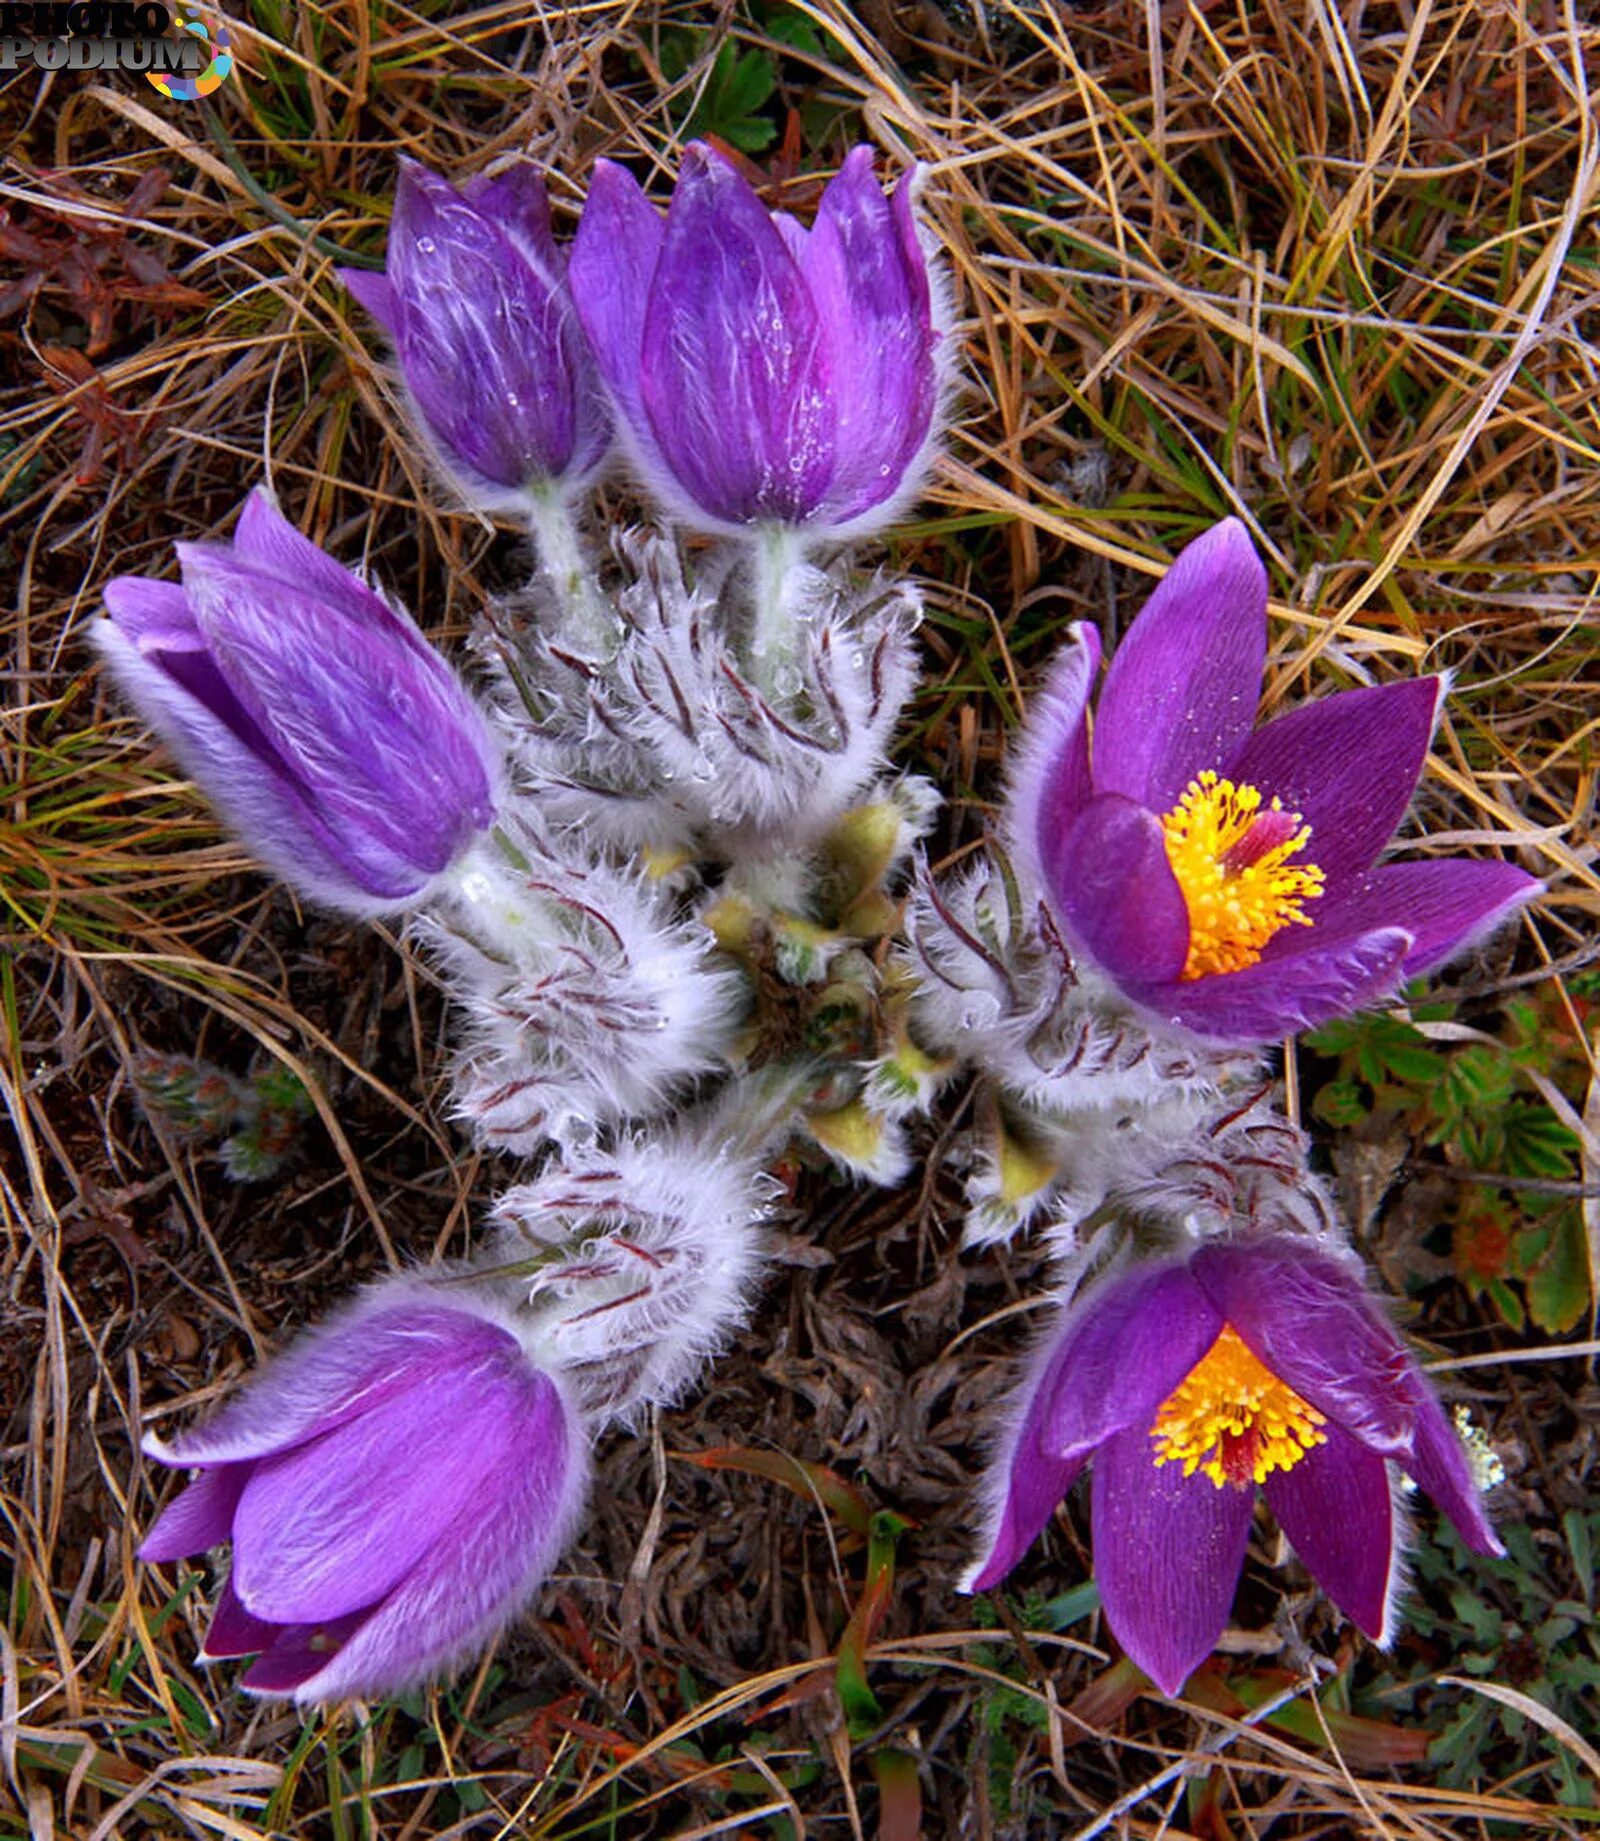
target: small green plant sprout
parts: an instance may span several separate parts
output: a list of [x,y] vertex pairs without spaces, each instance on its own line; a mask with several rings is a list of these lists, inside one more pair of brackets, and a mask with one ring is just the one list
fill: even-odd
[[314,1109],[303,1083],[289,1070],[273,1062],[244,1080],[209,1062],[191,1056],[142,1050],[135,1060],[134,1083],[147,1118],[182,1138],[200,1143],[214,1142],[225,1173],[238,1182],[257,1182],[276,1176],[299,1148],[301,1127]]
[[[1593,1735],[1595,1699],[1600,1687],[1600,1628],[1595,1615],[1594,1554],[1600,1539],[1600,1510],[1571,1508],[1562,1517],[1559,1534],[1540,1537],[1526,1525],[1508,1524],[1501,1529],[1508,1554],[1503,1560],[1469,1556],[1452,1528],[1441,1521],[1437,1538],[1421,1545],[1414,1556],[1415,1588],[1410,1617],[1423,1649],[1406,1686],[1381,1688],[1385,1703],[1445,1710],[1429,1755],[1442,1787],[1461,1788],[1515,1777],[1522,1796],[1552,1794],[1562,1804],[1593,1811],[1596,1785],[1564,1735]],[[1454,1689],[1433,1684],[1441,1659],[1464,1684]],[[1464,1683],[1483,1682],[1483,1692],[1469,1692]]]
[[[779,56],[767,46],[743,46],[731,36],[710,50],[715,35],[710,29],[684,26],[665,33],[660,46],[661,75],[671,84],[682,86],[670,105],[683,137],[710,136],[748,155],[764,154],[776,143],[785,114],[781,98]],[[758,33],[772,44],[820,61],[825,56],[826,36],[810,19],[793,7],[781,4],[757,4],[750,13]]]

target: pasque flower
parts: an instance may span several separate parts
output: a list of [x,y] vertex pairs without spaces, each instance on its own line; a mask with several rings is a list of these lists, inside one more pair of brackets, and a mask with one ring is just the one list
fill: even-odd
[[584,1437],[563,1385],[532,1362],[506,1320],[465,1294],[409,1278],[385,1282],[294,1344],[207,1425],[168,1444],[146,1439],[149,1457],[201,1473],[162,1513],[139,1550],[146,1562],[172,1561],[232,1541],[232,1564],[204,1644],[208,1660],[257,1655],[241,1685],[307,1703],[398,1692],[469,1657],[521,1608],[567,1542],[581,1504],[589,1464]]
[[342,268],[343,283],[391,335],[416,418],[440,459],[473,499],[491,508],[519,503],[528,492],[574,493],[593,479],[611,443],[609,418],[591,354],[573,314],[565,278],[565,257],[552,236],[548,202],[541,178],[525,167],[471,180],[462,191],[415,162],[402,161],[383,275]]
[[702,142],[689,148],[664,222],[625,168],[598,162],[572,253],[570,281],[574,302],[616,406],[620,430],[647,485],[673,514],[701,527],[730,532],[764,522],[830,537],[859,534],[888,522],[918,488],[931,446],[940,383],[929,268],[913,222],[911,174],[886,198],[875,179],[870,149],[856,147],[825,191],[810,231],[786,214],[770,214],[735,167]]
[[182,585],[124,575],[107,584],[98,640],[124,691],[255,853],[284,880],[334,907],[369,916],[410,904],[493,821],[498,770],[495,748],[474,701],[409,617],[295,531],[261,489],[243,507],[231,545],[179,544]]
[[1474,1552],[1500,1553],[1459,1440],[1403,1344],[1345,1263],[1303,1240],[1279,1235],[1207,1244],[1185,1260],[1143,1265],[1098,1287],[1070,1311],[1042,1349],[1019,1401],[1021,1412],[992,1473],[994,1516],[985,1556],[969,1580],[970,1589],[988,1589],[1014,1567],[1079,1474],[1093,1460],[1092,1522],[1096,1575],[1107,1619],[1130,1656],[1165,1691],[1174,1692],[1214,1645],[1230,1608],[1252,1521],[1257,1485],[1301,1560],[1342,1611],[1380,1644],[1391,1636],[1404,1529],[1390,1468],[1404,1470],[1448,1514]]
[[1080,625],[1032,714],[1007,812],[1009,839],[1072,938],[1135,1003],[1205,1037],[1232,1042],[1268,1041],[1390,996],[1402,979],[1427,971],[1539,889],[1535,878],[1498,861],[1443,860],[1375,865],[1412,798],[1429,746],[1444,685],[1434,676],[1325,697],[1254,728],[1266,643],[1266,579],[1242,525],[1227,519],[1191,544],[1169,571],[1116,650],[1100,694],[1090,742],[1087,708],[1099,650],[1094,630]]

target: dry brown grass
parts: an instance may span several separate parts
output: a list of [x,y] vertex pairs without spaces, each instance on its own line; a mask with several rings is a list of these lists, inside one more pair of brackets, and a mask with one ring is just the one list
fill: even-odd
[[[1434,1701],[1410,1699],[1389,1754],[1326,1722],[1298,1676],[1282,1692],[1310,1721],[1293,1730],[1214,1705],[1109,1707],[1102,1631],[980,1630],[949,1588],[964,1547],[963,1496],[1030,1273],[1029,1257],[961,1257],[948,1173],[892,1199],[815,1188],[758,1331],[697,1403],[610,1454],[594,1522],[534,1621],[449,1693],[304,1721],[194,1667],[205,1581],[133,1562],[160,1483],[139,1468],[136,1430],[203,1409],[277,1338],[366,1271],[466,1245],[494,1176],[439,1117],[443,1024],[426,972],[395,944],[305,915],[258,879],[102,688],[83,636],[110,573],[165,569],[171,540],[215,533],[262,476],[316,539],[373,565],[447,641],[516,566],[507,539],[448,509],[407,447],[394,392],[331,269],[338,248],[376,251],[397,152],[470,171],[513,151],[545,161],[568,221],[597,154],[665,180],[683,115],[723,35],[763,36],[733,5],[499,1],[469,10],[258,1],[213,120],[130,79],[5,77],[5,206],[38,289],[0,323],[0,543],[14,578],[0,747],[0,1070],[13,1136],[0,1144],[0,1503],[13,1579],[0,1632],[0,1835],[257,1837],[898,1832],[885,1751],[919,1761],[924,1833],[1238,1836],[1568,1834],[1594,1819],[1552,1802],[1548,1776],[1445,1789],[1406,1741]],[[1582,960],[1600,914],[1594,828],[1600,532],[1600,356],[1594,321],[1600,31],[1572,0],[990,3],[958,29],[936,7],[796,2],[833,43],[783,66],[793,102],[831,106],[842,134],[931,167],[927,199],[957,280],[968,385],[926,515],[894,540],[897,559],[931,581],[930,674],[908,745],[964,799],[982,801],[1027,688],[1067,618],[1125,619],[1171,549],[1224,511],[1249,521],[1275,577],[1273,698],[1445,665],[1461,675],[1421,802],[1431,848],[1511,847],[1551,885],[1517,948],[1521,971]],[[300,1070],[322,1118],[293,1174],[263,1197],[149,1127],[129,1100],[137,1044]],[[880,1733],[852,1744],[827,1685],[864,1562],[819,1507],[749,1474],[695,1470],[677,1455],[737,1441],[858,1473],[871,1501],[918,1517],[867,1661],[886,1714]],[[1544,1355],[1474,1371],[1476,1408],[1520,1461],[1513,1502],[1546,1529],[1593,1490],[1597,1398],[1585,1362]],[[1271,1627],[1272,1577],[1253,1566],[1234,1655],[1294,1667],[1295,1633]],[[1513,1340],[1443,1286],[1425,1328],[1480,1354]],[[1303,1630],[1368,1685],[1376,1668],[1302,1600]],[[709,32],[676,86],[661,77],[662,34],[687,24]],[[1062,1533],[1030,1578],[1058,1591],[1084,1576]],[[958,809],[951,846],[977,835],[978,803]],[[1559,971],[1551,1002],[1582,1030]]]

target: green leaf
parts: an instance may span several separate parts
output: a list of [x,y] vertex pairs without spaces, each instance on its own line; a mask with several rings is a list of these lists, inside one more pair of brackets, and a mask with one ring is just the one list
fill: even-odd
[[1028,1629],[1059,1632],[1099,1609],[1101,1601],[1097,1583],[1088,1581],[1061,1594],[1024,1608],[1022,1621]]
[[1361,1030],[1356,1018],[1333,1021],[1303,1036],[1304,1043],[1316,1053],[1332,1058],[1344,1055],[1361,1039]]
[[1582,1218],[1577,1208],[1569,1206],[1557,1216],[1546,1252],[1524,1284],[1530,1311],[1535,1323],[1548,1334],[1568,1332],[1589,1309],[1591,1295],[1587,1248]]
[[313,1109],[313,1103],[302,1081],[293,1071],[279,1063],[275,1062],[252,1075],[251,1082],[263,1105],[277,1110],[308,1117]]
[[1505,1170],[1510,1175],[1556,1181],[1570,1180],[1574,1170],[1578,1146],[1577,1138],[1544,1103],[1527,1100],[1515,1100],[1507,1107],[1503,1116]]
[[1319,1089],[1312,1102],[1313,1114],[1331,1127],[1348,1129],[1363,1123],[1369,1115],[1369,1108],[1364,1098],[1362,1084],[1352,1079],[1335,1079]]
[[865,1653],[889,1608],[894,1587],[896,1543],[911,1524],[893,1511],[880,1510],[871,1517],[866,1575],[861,1595],[840,1640],[835,1673],[836,1686],[852,1737],[862,1738],[883,1721],[882,1709],[868,1682]]
[[1586,1604],[1592,1606],[1594,1597],[1594,1555],[1591,1520],[1577,1509],[1568,1509],[1563,1516],[1562,1525],[1572,1559],[1574,1572]]
[[1499,1647],[1503,1634],[1503,1624],[1500,1614],[1493,1605],[1468,1590],[1458,1589],[1450,1592],[1450,1600],[1458,1622],[1467,1630],[1474,1641],[1489,1647]]
[[[686,136],[714,134],[748,154],[764,151],[777,138],[776,124],[759,113],[771,99],[777,87],[777,70],[771,54],[758,48],[741,49],[733,39],[726,39],[717,49],[708,74],[692,84],[688,92],[673,99],[670,109]],[[675,84],[688,75],[703,58],[707,32],[688,28],[665,35],[660,54],[662,75]]]
[[1485,1283],[1485,1290],[1509,1327],[1520,1332],[1525,1327],[1526,1315],[1521,1301],[1514,1290],[1501,1279],[1491,1279]]
[[759,16],[762,28],[768,37],[792,50],[821,60],[829,56],[829,46],[838,44],[808,17],[787,5],[762,10]]
[[1408,1040],[1383,1044],[1379,1051],[1391,1077],[1403,1083],[1426,1088],[1434,1087],[1448,1071],[1448,1063],[1418,1035],[1414,1044]]
[[1502,1105],[1510,1098],[1515,1072],[1504,1049],[1483,1044],[1474,1044],[1461,1049],[1449,1058],[1439,1098],[1442,1105],[1463,1112],[1481,1112]]

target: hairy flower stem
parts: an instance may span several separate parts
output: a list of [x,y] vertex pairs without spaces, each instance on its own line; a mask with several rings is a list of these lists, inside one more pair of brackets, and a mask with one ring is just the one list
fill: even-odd
[[622,625],[599,587],[589,563],[570,504],[556,490],[547,489],[531,495],[529,521],[538,556],[539,572],[559,607],[563,621],[562,637],[593,659],[609,659],[615,655],[622,636]]
[[[527,863],[510,839],[497,829],[491,836],[477,841],[455,866],[443,885],[450,917],[462,924],[493,957],[517,960],[520,948],[558,944],[565,936],[548,905],[526,886]],[[435,915],[443,924],[450,924],[445,915]]]
[[752,557],[753,595],[748,664],[753,682],[776,710],[791,709],[800,686],[796,667],[798,610],[797,605],[803,561],[803,542],[798,531],[779,525],[769,524],[756,527]]

